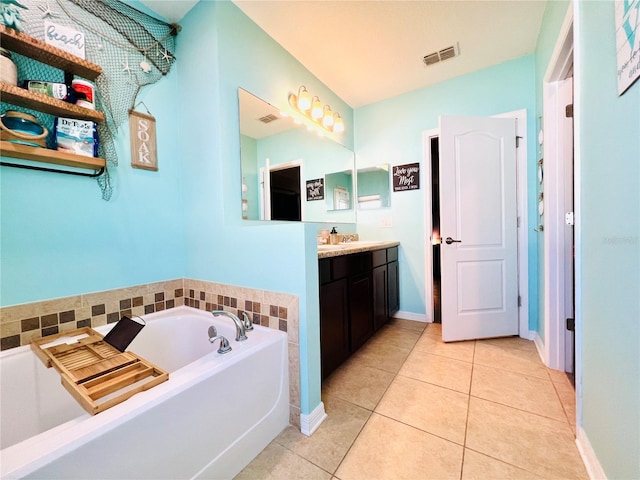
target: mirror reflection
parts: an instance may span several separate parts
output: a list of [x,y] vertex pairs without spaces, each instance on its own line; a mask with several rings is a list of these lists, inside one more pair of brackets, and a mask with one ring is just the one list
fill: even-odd
[[321,137],[294,122],[291,117],[282,116],[279,110],[243,89],[238,89],[239,101],[241,167],[242,175],[242,218],[249,220],[271,220],[355,223],[354,190],[354,155],[352,151],[326,137]]
[[390,168],[389,164],[382,164],[378,166],[357,170],[357,177],[358,210],[385,208],[390,207]]

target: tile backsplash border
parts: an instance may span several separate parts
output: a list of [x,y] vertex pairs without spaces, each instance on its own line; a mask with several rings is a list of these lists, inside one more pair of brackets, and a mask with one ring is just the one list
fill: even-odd
[[144,315],[184,305],[202,310],[224,309],[238,315],[246,311],[254,323],[286,332],[288,338],[290,401],[290,423],[300,428],[300,373],[299,350],[299,301],[296,295],[240,287],[193,279],[177,279],[18,305],[0,308],[0,349],[4,350],[30,344],[32,339],[64,332],[87,326],[96,327],[116,322],[124,315]]

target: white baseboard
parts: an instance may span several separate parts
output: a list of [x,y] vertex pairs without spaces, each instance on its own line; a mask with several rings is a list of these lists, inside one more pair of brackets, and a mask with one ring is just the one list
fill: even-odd
[[308,415],[304,414],[300,414],[300,419],[301,431],[304,435],[311,436],[327,417],[327,415],[325,411],[323,402],[320,402],[318,406]]
[[606,475],[582,427],[578,427],[576,434],[576,444],[590,479],[593,480],[607,480]]
[[544,344],[542,339],[537,332],[534,332],[534,339],[533,337],[534,344],[538,352],[540,358],[544,365],[547,365],[547,362],[545,360],[545,349]]
[[416,321],[425,323],[429,323],[426,314],[422,314],[410,312],[402,311],[397,311],[393,316],[393,318]]

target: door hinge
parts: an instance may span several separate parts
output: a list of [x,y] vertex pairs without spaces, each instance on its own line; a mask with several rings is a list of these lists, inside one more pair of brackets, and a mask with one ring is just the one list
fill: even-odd
[[521,225],[521,218],[519,217],[517,217],[517,227],[519,228]]
[[524,138],[521,136],[516,136],[516,148],[519,148],[520,144],[520,139]]
[[567,104],[565,108],[565,114],[566,118],[573,118],[573,104]]
[[565,215],[565,223],[570,226],[574,226],[575,224],[575,219],[574,212],[567,212]]
[[566,321],[566,329],[570,331],[575,331],[575,319],[573,318],[567,318]]
[[522,305],[522,300],[521,295],[518,295],[518,300],[517,298],[518,303],[518,307],[521,307]]

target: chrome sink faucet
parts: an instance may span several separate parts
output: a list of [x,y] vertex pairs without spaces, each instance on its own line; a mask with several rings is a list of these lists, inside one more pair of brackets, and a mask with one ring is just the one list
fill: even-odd
[[217,334],[217,329],[213,325],[208,328],[209,341],[213,344],[216,340],[220,340],[219,348],[217,352],[220,354],[225,354],[232,350],[226,337]]
[[245,328],[243,322],[235,315],[230,312],[223,310],[214,310],[210,312],[215,316],[220,315],[226,316],[232,319],[236,327],[236,336],[235,341],[243,341],[248,339],[245,332]]

